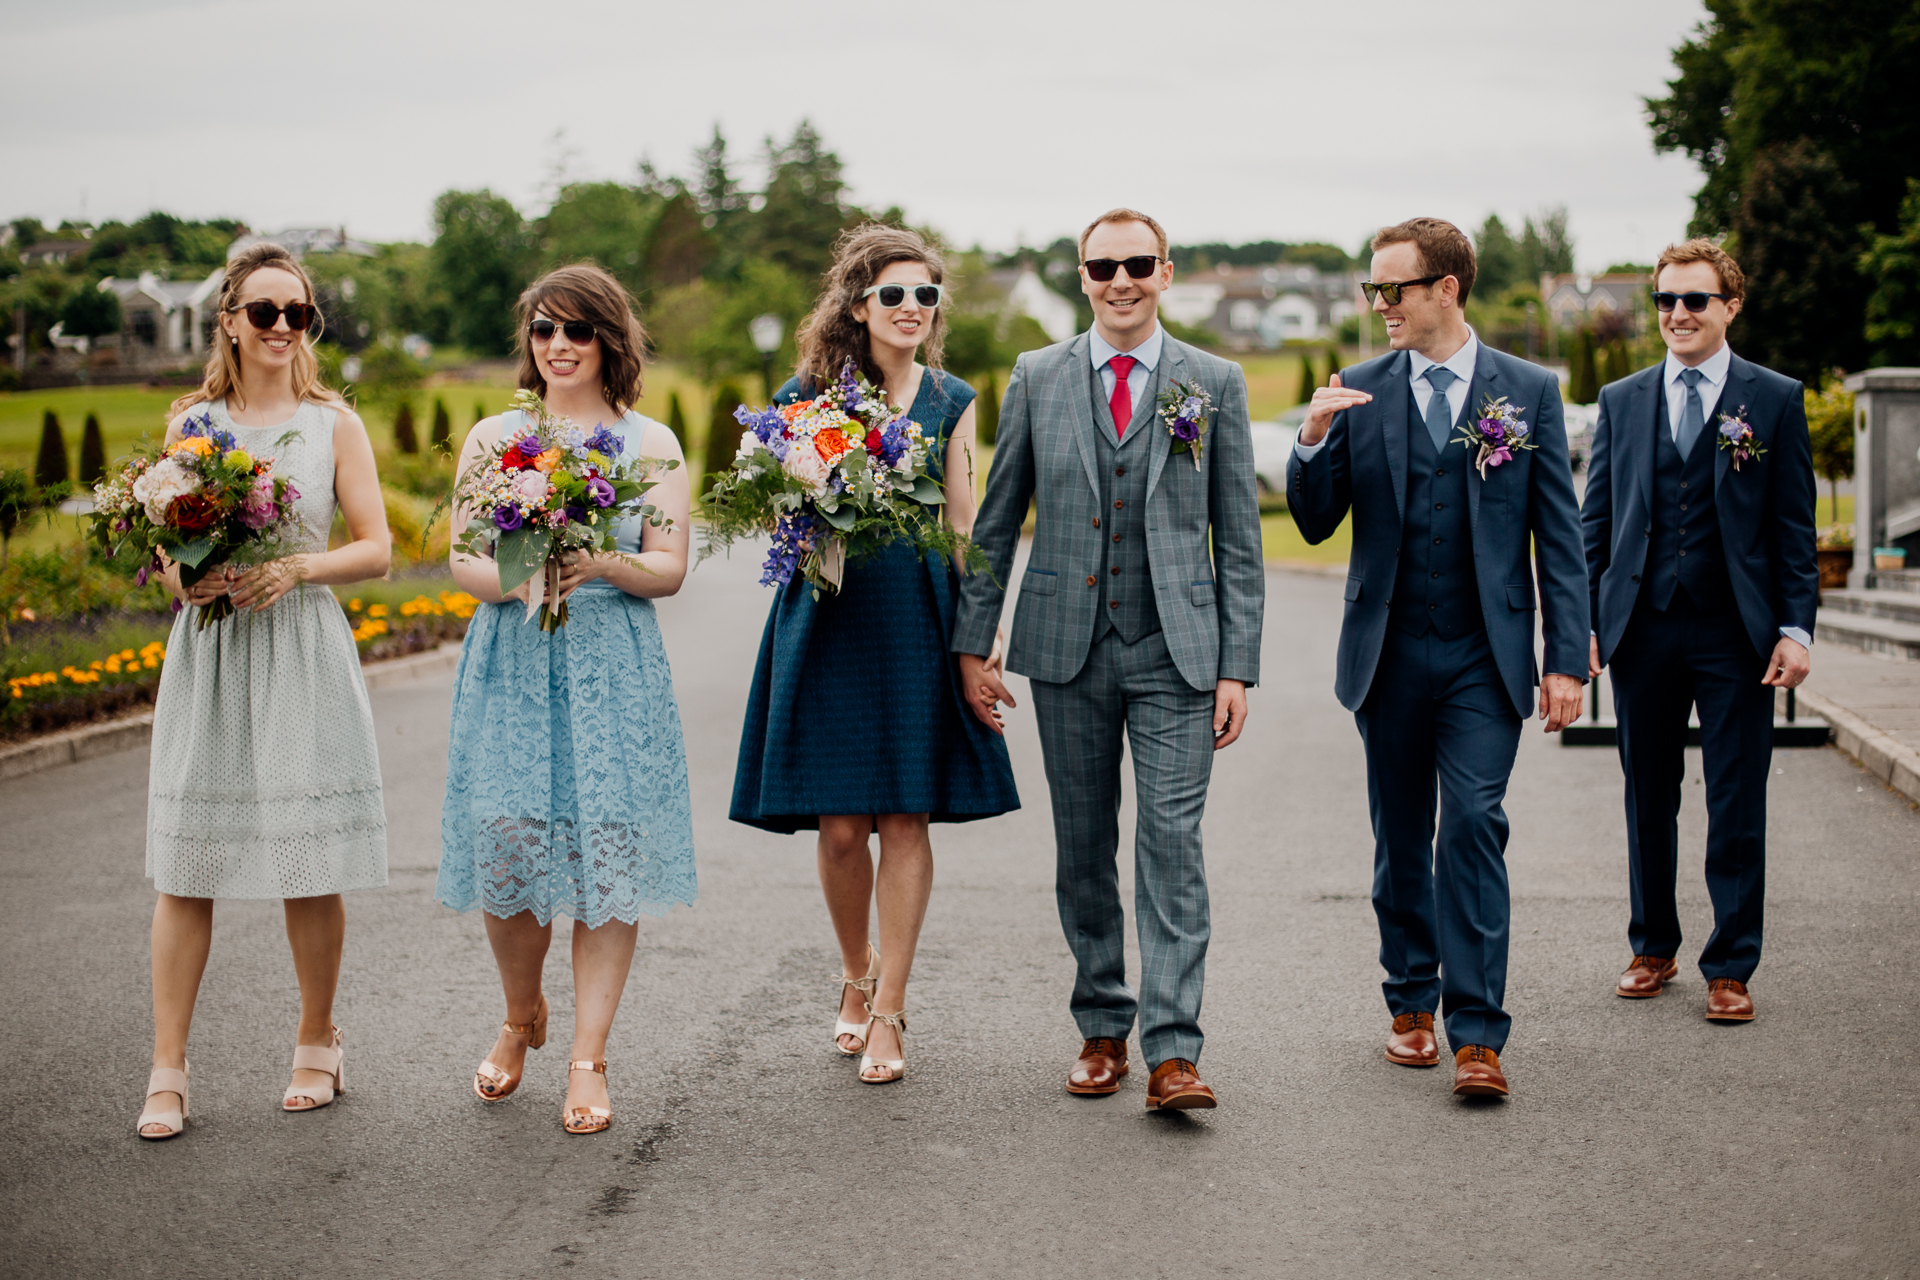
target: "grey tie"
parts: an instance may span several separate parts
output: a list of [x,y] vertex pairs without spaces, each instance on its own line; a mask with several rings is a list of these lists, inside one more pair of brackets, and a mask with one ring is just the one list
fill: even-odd
[[1452,426],[1452,416],[1446,392],[1457,377],[1453,372],[1441,366],[1430,366],[1424,375],[1433,392],[1429,400],[1425,417],[1425,424],[1437,454],[1444,452]]
[[1705,426],[1703,403],[1697,387],[1703,376],[1699,369],[1687,368],[1680,371],[1680,376],[1686,387],[1684,406],[1676,437],[1676,444],[1683,459],[1687,458]]

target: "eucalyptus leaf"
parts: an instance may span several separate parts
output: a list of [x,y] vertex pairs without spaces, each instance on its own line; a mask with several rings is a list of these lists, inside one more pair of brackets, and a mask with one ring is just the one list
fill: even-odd
[[496,558],[499,569],[501,587],[503,594],[509,593],[532,578],[544,565],[549,553],[552,536],[550,530],[525,528],[503,535],[496,546]]
[[212,552],[214,545],[212,538],[202,537],[190,541],[168,552],[169,556],[177,562],[190,568],[198,569]]
[[910,492],[911,496],[918,502],[929,506],[943,505],[946,501],[942,487],[928,476],[922,476],[917,478]]
[[844,532],[852,530],[857,514],[850,508],[841,507],[833,511],[819,510],[818,513],[825,522],[837,530]]

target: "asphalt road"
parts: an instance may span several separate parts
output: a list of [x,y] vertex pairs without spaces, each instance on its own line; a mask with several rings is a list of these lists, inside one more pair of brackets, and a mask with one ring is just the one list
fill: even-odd
[[1014,712],[1011,743],[1027,809],[1001,820],[935,830],[938,878],[910,1000],[909,1078],[874,1089],[830,1049],[834,953],[807,837],[776,838],[724,820],[745,687],[768,598],[748,557],[705,564],[662,613],[689,739],[701,893],[697,906],[648,922],[610,1050],[615,1128],[589,1140],[559,1129],[572,998],[564,944],[550,958],[554,1034],[515,1099],[486,1107],[468,1089],[502,1012],[481,922],[432,903],[449,681],[444,677],[374,694],[393,836],[391,886],[353,896],[339,1020],[347,1032],[350,1092],[319,1114],[281,1114],[296,996],[276,903],[222,903],[193,1040],[194,1124],[182,1139],[145,1145],[132,1133],[149,1052],[147,930],[153,896],[141,873],[147,754],[132,751],[0,785],[0,1272],[8,1276],[811,1277],[1152,1275],[1915,1276],[1916,1009],[1920,1007],[1920,816],[1832,750],[1779,753],[1772,784],[1768,951],[1753,987],[1761,1018],[1744,1026],[1707,1025],[1694,957],[1710,923],[1699,871],[1705,812],[1692,783],[1682,834],[1696,852],[1681,876],[1687,943],[1680,983],[1660,1000],[1627,1002],[1610,993],[1627,956],[1620,777],[1611,751],[1567,749],[1529,729],[1509,799],[1514,910],[1507,1103],[1456,1102],[1448,1074],[1385,1064],[1362,759],[1353,723],[1330,696],[1340,580],[1271,573],[1264,672],[1247,737],[1217,763],[1205,832],[1215,914],[1201,1066],[1223,1101],[1219,1111],[1160,1117],[1143,1110],[1144,1071],[1110,1099],[1073,1099],[1061,1087],[1078,1040],[1065,1007],[1073,970],[1054,913],[1047,797],[1029,708]]

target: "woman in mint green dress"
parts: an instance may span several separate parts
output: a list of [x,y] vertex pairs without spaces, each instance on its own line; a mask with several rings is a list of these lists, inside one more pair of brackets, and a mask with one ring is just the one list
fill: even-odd
[[[453,576],[482,602],[471,621],[455,681],[437,899],[461,911],[480,906],[500,971],[507,1013],[494,1046],[476,1072],[473,1089],[486,1102],[502,1101],[520,1084],[527,1049],[542,1047],[549,1017],[540,982],[555,915],[571,916],[576,1021],[562,1126],[570,1133],[596,1133],[612,1123],[604,1050],[635,950],[638,919],[695,899],[688,781],[677,704],[652,599],[676,593],[688,569],[690,484],[684,465],[666,472],[648,499],[671,519],[669,528],[630,519],[621,529],[617,556],[578,556],[559,580],[570,621],[550,635],[528,620],[524,585],[503,599],[494,561],[452,552]],[[645,337],[623,286],[595,266],[571,266],[543,275],[520,298],[521,386],[539,394],[551,410],[590,430],[602,425],[621,440],[621,458],[681,459],[673,432],[629,409],[640,390]],[[518,411],[478,423],[465,442],[461,471],[522,428]]]

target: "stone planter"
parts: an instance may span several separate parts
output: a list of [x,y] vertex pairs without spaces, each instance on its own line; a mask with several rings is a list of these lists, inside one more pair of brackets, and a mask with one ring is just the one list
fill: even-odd
[[1819,585],[1822,589],[1843,589],[1847,586],[1848,576],[1854,561],[1854,550],[1850,548],[1818,549]]

